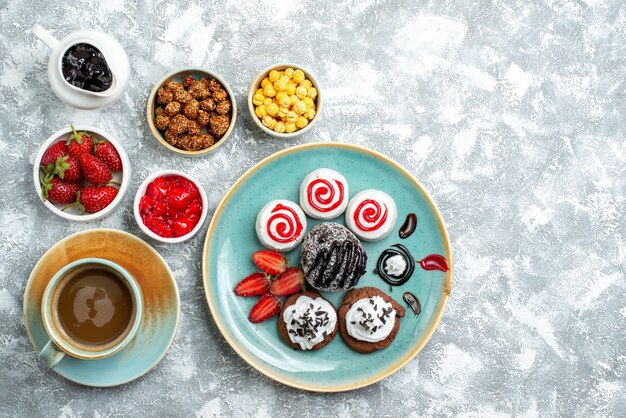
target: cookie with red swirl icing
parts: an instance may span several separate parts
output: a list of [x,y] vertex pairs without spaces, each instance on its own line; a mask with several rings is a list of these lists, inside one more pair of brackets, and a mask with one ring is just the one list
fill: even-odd
[[281,252],[286,252],[291,250],[297,246],[302,240],[307,226],[306,216],[298,204],[288,200],[281,199],[271,201],[262,208],[259,213],[256,220],[256,232],[259,239],[264,246],[270,249]]
[[341,215],[345,210],[347,206],[349,198],[349,191],[348,184],[343,175],[334,170],[326,168],[320,168],[308,174],[304,179],[300,187],[300,205],[306,214],[316,219],[325,220],[333,219]]
[[345,216],[346,224],[351,231],[359,238],[366,241],[377,241],[387,236],[393,229],[395,225],[397,217],[397,212],[395,202],[389,195],[382,191],[373,189],[369,189],[358,193],[349,201]]

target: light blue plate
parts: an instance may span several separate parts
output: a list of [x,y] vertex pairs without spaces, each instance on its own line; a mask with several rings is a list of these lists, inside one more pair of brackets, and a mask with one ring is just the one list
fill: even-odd
[[[410,173],[388,158],[368,149],[342,143],[318,143],[293,147],[270,156],[253,167],[234,184],[218,206],[208,230],[203,257],[204,286],[212,316],[227,341],[244,360],[264,374],[287,385],[307,390],[331,392],[350,390],[371,384],[395,372],[414,357],[431,337],[441,317],[451,289],[452,261],[447,233],[441,216],[431,199]],[[257,299],[234,296],[233,288],[243,278],[256,270],[251,258],[252,253],[263,248],[255,233],[255,221],[258,211],[270,200],[283,198],[298,202],[300,183],[309,172],[322,167],[332,168],[343,174],[348,181],[351,195],[365,189],[373,188],[385,191],[395,200],[398,210],[398,219],[394,232],[380,242],[363,243],[368,255],[367,272],[356,287],[375,286],[386,292],[403,305],[402,294],[408,290],[417,295],[423,308],[418,318],[407,307],[407,316],[402,319],[399,333],[389,348],[367,355],[356,353],[346,346],[339,334],[324,348],[315,352],[296,351],[285,344],[277,334],[277,317],[256,325],[246,319]],[[424,271],[418,265],[412,278],[402,286],[392,288],[372,272],[379,254],[394,243],[404,243],[418,260],[432,253],[444,255],[450,264],[450,272]],[[399,239],[398,230],[409,212],[416,212],[418,219],[417,230],[407,239]],[[323,294],[338,308],[345,292],[327,293]],[[300,247],[286,254],[290,265],[299,265]],[[321,222],[308,217],[308,230]],[[342,215],[333,221],[346,224]]]
[[[49,339],[44,328],[41,315],[42,296],[48,283],[57,271],[67,264],[80,259],[94,257],[110,260],[120,265],[133,276],[141,290],[143,302],[143,312],[141,324],[134,339],[124,348],[112,356],[96,360],[86,360],[65,356],[53,370],[65,378],[83,385],[99,387],[106,387],[124,384],[142,376],[158,364],[167,352],[175,337],[179,321],[180,305],[179,294],[175,280],[166,262],[152,247],[142,240],[126,232],[109,229],[93,229],[71,235],[52,246],[41,258],[32,271],[24,295],[24,321],[28,335],[35,350],[38,354]],[[39,367],[48,367],[42,360]]]

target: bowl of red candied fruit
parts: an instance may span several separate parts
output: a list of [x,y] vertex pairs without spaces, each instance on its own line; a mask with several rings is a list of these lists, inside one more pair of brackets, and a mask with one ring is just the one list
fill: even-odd
[[152,238],[165,243],[177,243],[185,241],[193,237],[201,228],[206,218],[208,210],[206,195],[199,181],[185,173],[175,170],[162,170],[151,175],[140,186],[134,201],[134,215],[137,222],[142,231]]

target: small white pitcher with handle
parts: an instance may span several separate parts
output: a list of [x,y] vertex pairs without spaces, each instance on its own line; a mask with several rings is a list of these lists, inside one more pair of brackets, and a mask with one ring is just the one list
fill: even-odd
[[[31,28],[32,33],[42,41],[52,50],[48,66],[48,75],[51,86],[58,98],[70,105],[82,109],[99,109],[110,105],[119,99],[128,87],[130,68],[128,58],[122,46],[112,37],[106,33],[94,30],[81,30],[73,32],[59,41],[40,25],[36,24]],[[82,43],[89,44],[101,51],[112,73],[112,85],[106,90],[102,92],[94,92],[76,87],[65,80],[62,71],[62,61],[65,54],[70,47]]]

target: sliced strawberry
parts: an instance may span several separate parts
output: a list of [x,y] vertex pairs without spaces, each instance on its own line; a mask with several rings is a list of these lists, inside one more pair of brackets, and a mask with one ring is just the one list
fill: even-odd
[[280,311],[281,307],[281,301],[275,296],[270,293],[267,293],[263,295],[253,307],[249,315],[249,320],[253,323],[257,323],[262,322],[272,317],[277,315]]
[[239,296],[250,296],[263,295],[269,291],[269,278],[266,273],[257,272],[248,276],[241,281],[236,286],[234,290],[235,294]]
[[297,267],[290,267],[276,278],[270,285],[270,292],[277,296],[288,296],[304,290],[304,278],[303,271]]
[[252,257],[255,264],[263,271],[271,275],[277,275],[283,273],[287,268],[287,262],[284,256],[280,253],[273,251],[267,250],[263,250],[254,253]]

